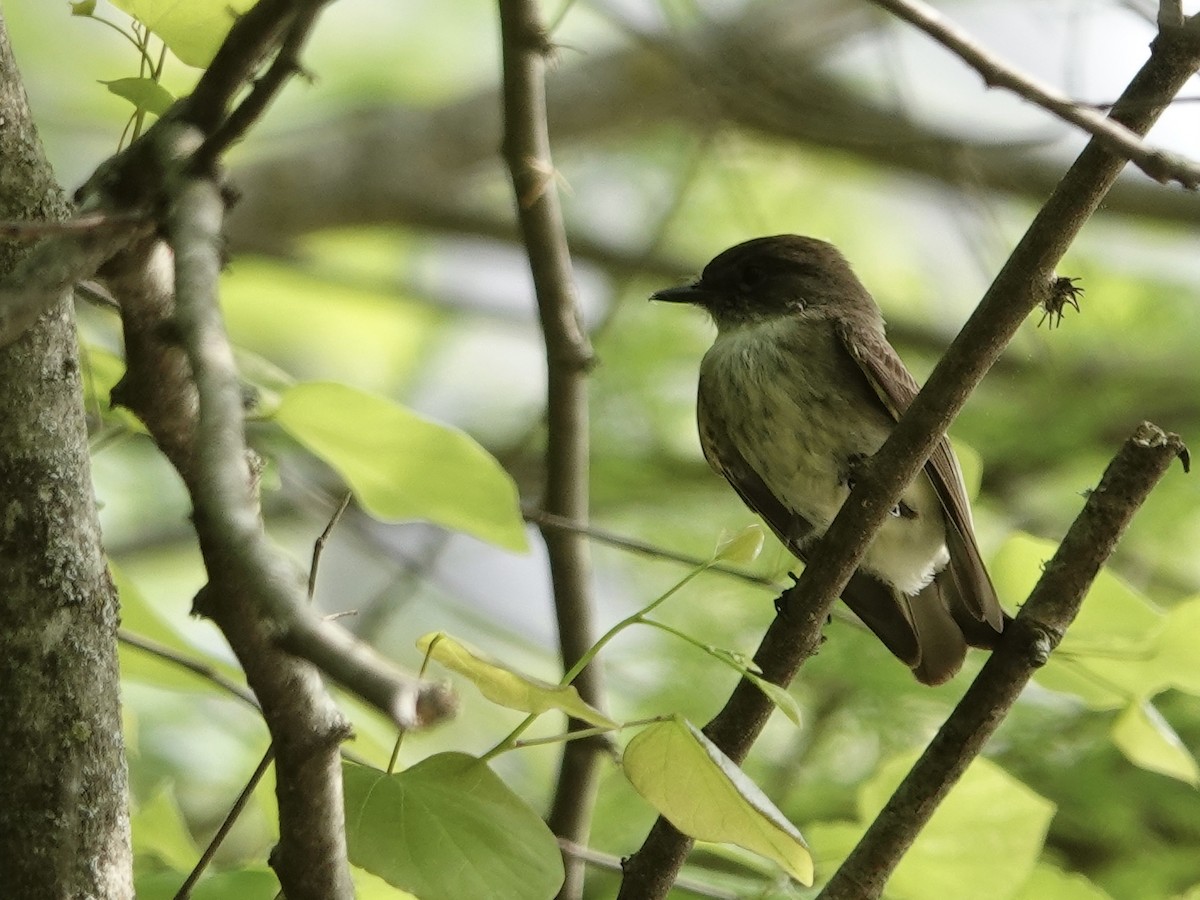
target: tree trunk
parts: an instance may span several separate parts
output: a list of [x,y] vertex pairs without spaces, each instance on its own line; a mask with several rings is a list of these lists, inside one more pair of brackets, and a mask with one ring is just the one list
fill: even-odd
[[[106,569],[92,489],[73,311],[68,291],[58,304],[12,344],[0,350],[0,761],[0,892],[23,900],[132,897],[127,781],[119,702],[119,676],[116,653],[117,599]],[[0,219],[64,219],[70,208],[43,155],[0,15]],[[22,248],[0,243],[0,277],[11,272]]]

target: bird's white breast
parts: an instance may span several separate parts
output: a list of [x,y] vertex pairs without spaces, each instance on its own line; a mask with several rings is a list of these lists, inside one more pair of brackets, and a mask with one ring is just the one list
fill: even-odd
[[[895,422],[873,395],[871,387],[840,344],[829,323],[813,322],[798,326],[794,320],[776,319],[722,331],[701,365],[701,401],[709,429],[721,429],[782,504],[814,525],[814,538],[824,533],[848,495],[853,455],[871,456],[882,445]],[[901,498],[916,517],[890,516],[876,536],[861,565],[908,594],[921,590],[947,563],[942,512],[931,482],[922,474]]]

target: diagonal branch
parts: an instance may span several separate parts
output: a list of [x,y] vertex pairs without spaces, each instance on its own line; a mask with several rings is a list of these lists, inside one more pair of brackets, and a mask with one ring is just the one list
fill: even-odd
[[267,71],[255,83],[248,95],[209,135],[193,156],[193,163],[197,168],[206,169],[214,165],[221,155],[261,117],[275,97],[293,75],[302,71],[299,60],[299,54],[315,24],[320,11],[329,0],[311,0],[300,5],[288,25],[278,52]]
[[[547,431],[545,495],[542,502],[547,512],[577,522],[587,522],[589,453],[587,374],[593,360],[591,346],[581,321],[549,144],[544,73],[551,47],[541,24],[536,0],[499,0],[503,56],[504,156],[512,178],[519,224],[532,271],[547,359]],[[542,532],[548,553],[562,660],[566,670],[575,665],[591,647],[595,638],[589,547],[583,535],[543,527]],[[598,783],[598,749],[589,741],[566,742],[548,824],[559,837],[586,845]],[[575,685],[586,702],[600,708],[604,707],[598,667],[592,664],[577,676]],[[584,868],[580,860],[569,857],[561,898],[582,896]],[[572,730],[587,724],[571,721]]]
[[52,223],[4,223],[3,234],[25,238],[44,237],[0,281],[0,349],[19,337],[44,312],[60,301],[76,282],[91,277],[105,261],[151,231],[152,223],[149,217],[135,210],[111,215],[93,213],[74,219]]
[[1119,122],[1083,105],[1001,61],[985,49],[968,34],[922,0],[869,0],[924,32],[978,72],[987,86],[1003,88],[1079,127],[1103,143],[1113,152],[1128,160],[1160,183],[1176,182],[1193,191],[1200,185],[1200,164],[1186,158],[1147,145],[1140,136]]
[[1124,444],[1077,517],[1002,642],[897,790],[820,894],[819,900],[864,900],[880,896],[888,878],[937,807],[995,731],[1031,677],[1056,647],[1080,609],[1084,596],[1138,509],[1174,460],[1187,454],[1180,438],[1144,422]]
[[[1111,153],[1103,141],[1093,137],[1047,201],[980,303],[884,446],[877,453],[817,547],[796,586],[782,597],[782,614],[771,624],[754,658],[766,679],[786,686],[819,645],[823,623],[874,534],[975,387],[1052,284],[1054,267],[1121,171],[1126,160]],[[1144,134],[1200,64],[1200,18],[1193,17],[1181,28],[1164,29],[1152,45],[1151,55],[1113,108],[1112,116],[1136,134]],[[639,851],[627,861],[620,899],[664,897],[691,847],[691,840],[660,818]],[[743,760],[773,709],[755,685],[741,681],[720,713],[704,728],[708,736],[735,762]]]

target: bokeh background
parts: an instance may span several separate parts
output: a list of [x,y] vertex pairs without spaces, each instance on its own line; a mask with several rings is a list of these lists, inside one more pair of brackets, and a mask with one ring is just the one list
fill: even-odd
[[[549,78],[551,129],[583,309],[600,361],[591,378],[593,522],[602,529],[703,560],[722,533],[755,520],[701,459],[692,416],[697,364],[713,333],[699,312],[648,305],[650,292],[688,277],[720,249],[752,236],[795,231],[834,241],[884,308],[892,340],[919,378],[930,370],[1085,139],[1031,105],[985,86],[948,52],[866,3],[826,0],[674,2],[578,0],[545,6],[559,50]],[[335,380],[388,396],[477,437],[517,479],[524,504],[536,509],[542,472],[544,356],[525,256],[515,234],[511,192],[500,157],[499,38],[495,5],[464,0],[338,0],[323,16],[304,60],[312,80],[294,82],[258,129],[230,157],[230,179],[242,196],[231,217],[223,303],[254,406],[249,432],[268,463],[264,501],[270,533],[304,565],[344,490],[334,472],[296,446],[270,421],[272,392],[293,381]],[[1200,665],[1189,650],[1200,640],[1200,481],[1177,468],[1164,479],[1121,546],[1063,660],[1030,689],[990,746],[987,789],[955,808],[893,883],[894,897],[1200,897],[1200,802],[1191,752],[1200,742]],[[1200,198],[1129,171],[1067,257],[1059,274],[1081,278],[1083,307],[1052,330],[1033,316],[967,406],[951,432],[976,490],[976,529],[1006,605],[1014,611],[1111,456],[1137,423],[1147,418],[1200,446]],[[442,628],[535,675],[559,678],[548,576],[536,529],[524,556],[421,523],[381,524],[352,506],[322,556],[316,602],[401,664],[418,667],[417,636]],[[937,689],[923,688],[845,613],[792,689],[804,713],[801,728],[776,715],[745,768],[807,835],[826,874],[898,764],[926,742],[978,668]],[[109,310],[80,303],[80,333],[88,362],[95,479],[107,549],[119,574],[128,625],[216,661],[230,659],[214,627],[187,614],[203,576],[180,481],[129,419],[107,409],[107,390],[121,373],[119,322]],[[205,684],[124,649],[127,726],[143,856],[188,868],[267,744],[255,713]],[[115,148],[131,108],[98,82],[136,74],[137,56],[122,35],[45,0],[8,0],[3,9],[37,122],[62,184],[73,190]],[[964,0],[939,6],[1002,58],[1101,109],[1115,99],[1145,57],[1157,9],[1149,0]],[[603,653],[611,709],[620,719],[677,711],[702,724],[718,709],[736,679],[729,669],[668,635],[647,629],[627,633]],[[711,572],[667,602],[662,617],[702,641],[750,655],[773,614],[771,586]],[[604,627],[651,601],[689,571],[679,563],[595,541],[594,572]],[[519,720],[462,686],[463,711],[453,724],[405,740],[402,764],[444,748],[483,753]],[[654,815],[608,765],[593,840],[618,857],[636,850]],[[706,877],[753,896],[805,896],[761,863],[702,849]],[[548,801],[558,753],[552,747],[504,755],[496,769],[539,810]],[[1200,157],[1200,84],[1190,84],[1150,136],[1157,146]],[[224,864],[264,855],[273,838],[266,790],[221,853]],[[359,753],[385,763],[394,735],[350,700]],[[751,573],[783,586],[791,559],[770,541]],[[197,72],[172,60],[163,83],[184,94]],[[611,896],[615,881],[597,873],[590,895]],[[121,24],[122,14],[100,2],[97,13]]]

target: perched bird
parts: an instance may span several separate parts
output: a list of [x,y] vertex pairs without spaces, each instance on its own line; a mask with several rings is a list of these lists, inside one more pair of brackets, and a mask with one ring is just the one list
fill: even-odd
[[[838,250],[824,241],[795,235],[779,235],[746,241],[715,256],[695,282],[655,293],[651,299],[695,304],[708,311],[717,328],[717,337],[701,362],[697,406],[700,441],[705,457],[798,559],[805,560],[816,540],[824,534],[852,488],[857,467],[877,451],[918,392],[918,385],[886,339],[881,311]],[[874,539],[841,596],[854,612],[924,684],[940,684],[953,676],[961,666],[968,646],[993,647],[1006,622],[978,548],[960,468],[947,439],[941,438],[920,475],[910,484]]]

